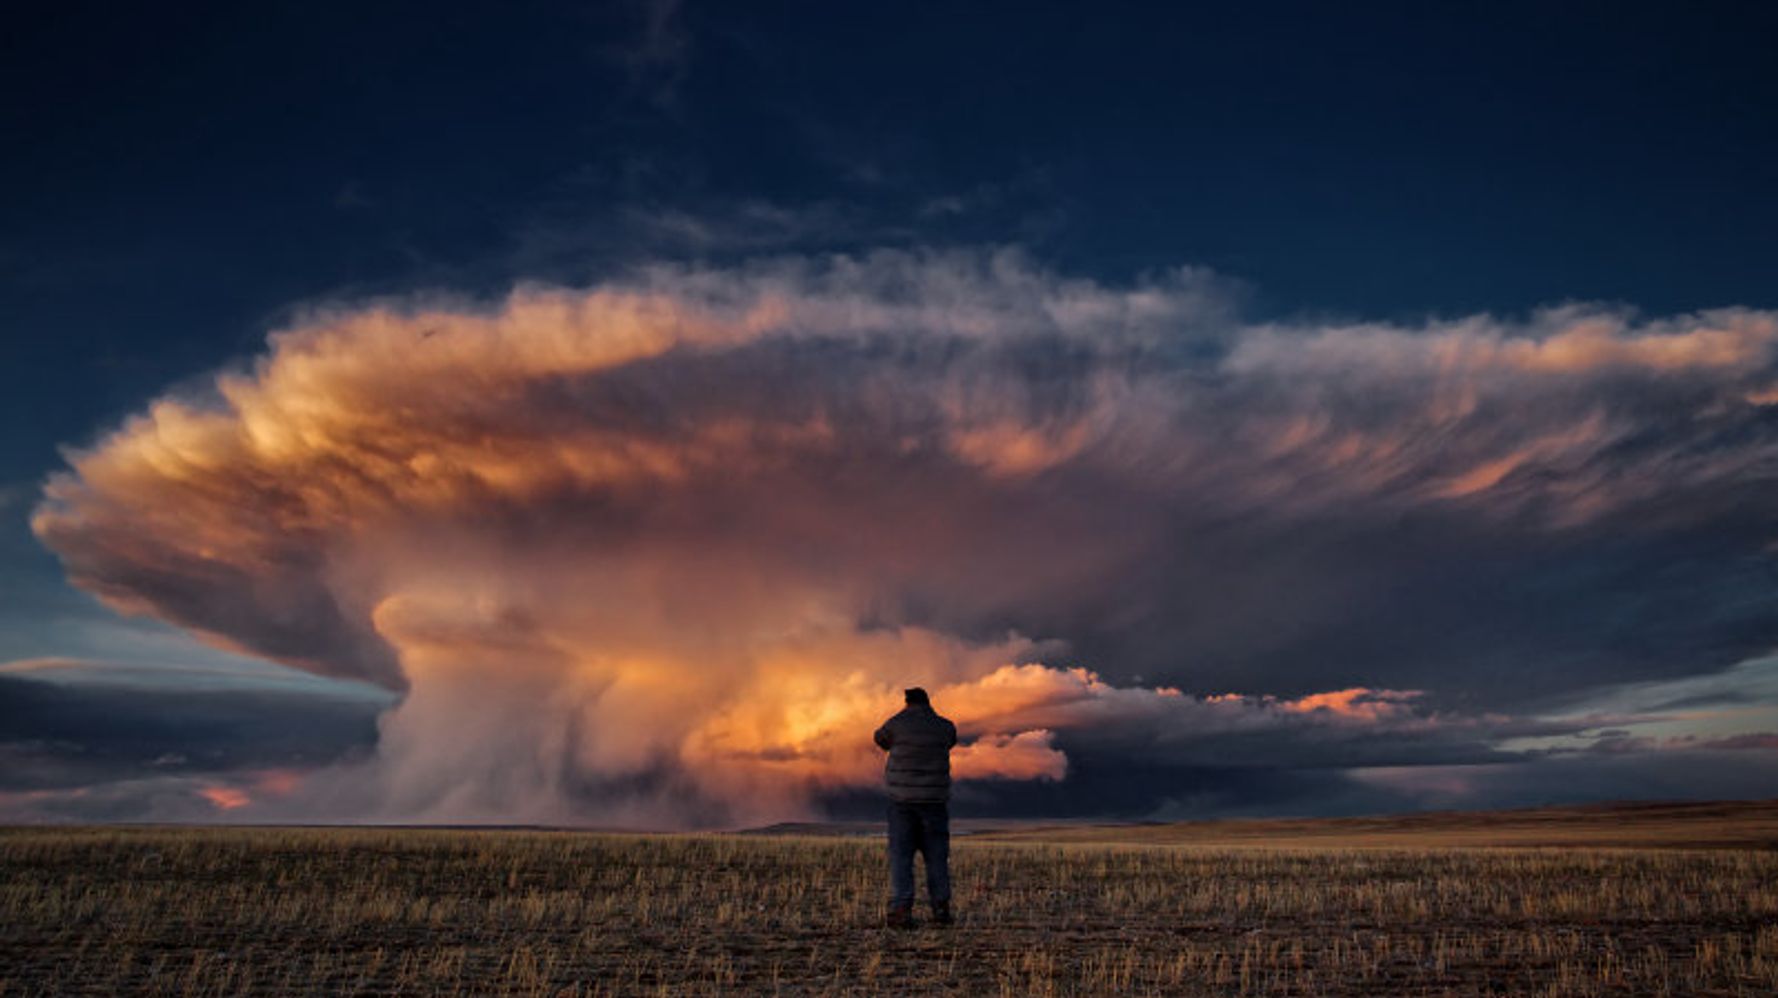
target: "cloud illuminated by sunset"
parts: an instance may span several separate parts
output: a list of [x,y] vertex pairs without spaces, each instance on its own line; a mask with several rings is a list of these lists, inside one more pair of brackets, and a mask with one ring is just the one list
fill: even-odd
[[[1340,725],[1423,730],[1494,723],[1426,701],[1411,654],[1377,664],[1378,682],[1308,670],[1296,695],[1205,698],[1181,690],[1227,687],[1247,647],[1256,691],[1363,610],[1362,566],[1328,541],[1294,542],[1307,522],[1360,546],[1405,524],[1469,552],[1501,532],[1535,559],[1538,544],[1592,544],[1623,518],[1658,509],[1652,529],[1695,530],[1714,521],[1709,500],[1751,486],[1776,454],[1767,411],[1778,317],[1744,308],[1644,322],[1616,311],[1565,307],[1516,323],[1480,317],[1419,327],[1234,325],[1206,276],[1188,270],[1124,289],[1047,274],[1012,254],[884,254],[821,261],[779,260],[726,270],[660,268],[587,290],[525,286],[493,306],[429,300],[324,309],[277,333],[250,367],[221,372],[206,393],[160,397],[50,480],[32,525],[79,585],[119,610],[166,619],[219,644],[324,675],[368,680],[403,694],[382,721],[375,757],[276,791],[348,813],[457,820],[605,820],[690,824],[798,816],[824,791],[870,785],[882,763],[867,737],[908,685],[925,685],[965,734],[960,779],[1060,780],[1070,734],[1126,727],[1157,752],[1190,731],[1290,730],[1333,739]],[[1313,561],[1275,580],[1250,573],[1270,550]],[[1218,587],[1251,590],[1242,615],[1212,614]],[[202,794],[225,811],[249,803],[246,790],[213,787]],[[1081,661],[1082,647],[1130,648],[1131,660]]]

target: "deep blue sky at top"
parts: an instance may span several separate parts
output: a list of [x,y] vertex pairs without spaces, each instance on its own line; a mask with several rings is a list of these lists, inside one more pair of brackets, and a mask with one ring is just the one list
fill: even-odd
[[1767,4],[698,4],[45,4],[9,9],[0,36],[0,384],[3,592],[17,614],[70,599],[22,523],[60,444],[86,442],[171,383],[256,352],[266,330],[301,302],[439,288],[489,295],[524,277],[575,282],[650,257],[709,259],[883,245],[1020,244],[1058,270],[1116,280],[1174,264],[1201,264],[1250,283],[1255,312],[1392,316],[1516,310],[1567,299],[1610,299],[1662,313],[1728,304],[1778,306],[1778,7]]

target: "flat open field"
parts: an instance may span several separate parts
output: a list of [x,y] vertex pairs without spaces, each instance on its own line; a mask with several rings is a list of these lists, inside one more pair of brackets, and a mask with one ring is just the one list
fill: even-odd
[[1438,812],[1357,818],[1234,820],[1146,824],[1037,826],[986,829],[979,835],[983,840],[1182,845],[1263,848],[1472,848],[1491,847],[1713,849],[1778,849],[1778,800],[1767,801],[1628,803],[1483,812]]
[[1004,994],[1772,995],[1778,992],[1778,851],[1751,849],[1474,848],[1465,831],[1452,849],[1428,832],[1411,848],[1332,845],[1247,847],[1176,828],[1137,826],[1152,842],[1050,842],[1029,831],[956,841],[959,926],[894,932],[879,928],[885,879],[879,841],[839,838],[605,835],[559,832],[356,829],[12,829],[0,831],[0,994],[685,994],[689,993]]

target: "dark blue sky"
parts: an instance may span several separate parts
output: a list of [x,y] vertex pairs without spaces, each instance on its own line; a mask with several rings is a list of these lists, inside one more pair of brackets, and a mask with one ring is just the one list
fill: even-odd
[[[14,10],[1,43],[0,326],[6,330],[4,479],[29,481],[55,462],[54,444],[84,438],[169,381],[255,350],[280,309],[315,297],[431,287],[496,289],[516,277],[579,277],[632,258],[898,242],[1020,242],[1068,271],[1114,277],[1188,262],[1250,281],[1263,308],[1377,315],[1510,310],[1571,298],[1628,301],[1655,312],[1773,302],[1778,260],[1777,12],[1765,4],[1661,4],[821,5],[712,6],[300,4],[129,6],[68,3]],[[677,211],[731,222],[707,244],[676,243],[633,217]]]
[[0,661],[60,654],[116,657],[139,633],[117,637],[25,525],[45,475],[63,466],[57,447],[88,444],[166,389],[261,352],[265,334],[311,304],[437,290],[493,299],[521,280],[584,284],[656,259],[723,265],[762,256],[899,248],[1020,246],[1040,267],[1113,285],[1188,264],[1232,279],[1248,320],[1354,318],[1404,321],[1487,312],[1510,317],[1565,301],[1624,303],[1656,316],[1721,306],[1778,307],[1778,8],[1766,3],[717,4],[656,3],[31,5],[7,12],[0,46],[0,418],[9,428],[0,446]]

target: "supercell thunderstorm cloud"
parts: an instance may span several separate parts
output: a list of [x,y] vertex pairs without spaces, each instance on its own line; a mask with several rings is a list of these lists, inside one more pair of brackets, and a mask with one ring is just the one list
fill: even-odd
[[1561,306],[1516,319],[1476,316],[1408,325],[1244,321],[1217,278],[1189,269],[1117,286],[1055,274],[1012,252],[885,253],[769,260],[722,269],[660,265],[585,290],[526,285],[495,304],[424,298],[321,309],[271,335],[265,354],[192,390],[164,396],[86,449],[48,483],[32,524],[77,585],[122,612],[159,618],[222,646],[320,675],[368,681],[394,693],[367,755],[310,772],[283,805],[317,817],[697,826],[815,816],[879,779],[869,732],[918,683],[962,730],[960,801],[1045,808],[1044,790],[1091,777],[1080,806],[1147,813],[1223,794],[1230,766],[1266,780],[1394,793],[1527,762],[1502,742],[1600,732],[1647,719],[1550,713],[1601,689],[1708,675],[1767,652],[1778,639],[1767,488],[1778,465],[1778,314],[1739,308],[1651,319],[1610,307]]

